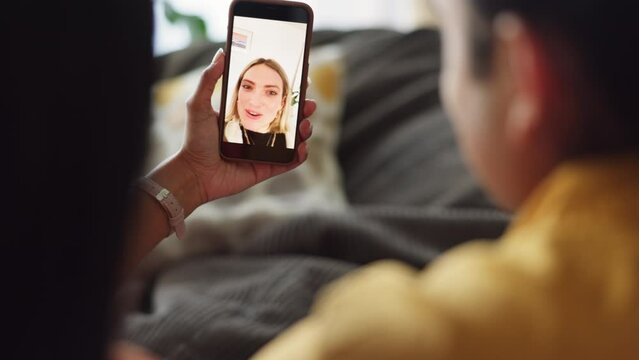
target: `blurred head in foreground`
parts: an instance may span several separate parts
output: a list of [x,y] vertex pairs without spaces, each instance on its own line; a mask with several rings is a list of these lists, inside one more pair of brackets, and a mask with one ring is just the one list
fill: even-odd
[[638,56],[632,49],[639,41],[639,25],[624,8],[601,0],[569,1],[543,0],[432,0],[431,4],[437,13],[442,26],[443,50],[442,95],[453,123],[461,149],[474,173],[499,204],[513,210],[517,209],[536,186],[560,163],[578,157],[619,153],[638,148],[639,142],[639,108],[634,104],[637,92],[635,87],[639,80]]

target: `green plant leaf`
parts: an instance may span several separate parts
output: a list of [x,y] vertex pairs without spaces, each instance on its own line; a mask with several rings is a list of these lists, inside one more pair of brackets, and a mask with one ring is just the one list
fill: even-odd
[[185,14],[178,11],[167,1],[163,1],[165,19],[166,18],[173,25],[181,24],[185,24],[190,32],[191,42],[203,40],[208,40],[207,31],[207,25],[204,19],[198,16],[194,15]]
[[291,102],[291,106],[294,106],[298,104],[299,103],[299,99],[300,93],[299,91],[293,91],[292,93]]

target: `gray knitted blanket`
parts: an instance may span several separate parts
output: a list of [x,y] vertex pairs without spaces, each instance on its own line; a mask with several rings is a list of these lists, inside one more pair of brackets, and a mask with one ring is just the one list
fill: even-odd
[[306,315],[318,291],[327,283],[361,266],[383,259],[396,259],[420,269],[449,248],[472,239],[494,239],[503,232],[509,221],[509,216],[494,209],[466,171],[457,151],[451,129],[440,107],[437,84],[439,69],[439,42],[437,32],[424,30],[409,34],[373,30],[351,33],[323,34],[347,50],[347,101],[339,152],[340,163],[344,171],[346,191],[353,208],[338,214],[311,214],[265,228],[230,253],[208,255],[186,260],[157,276],[151,288],[146,308],[128,316],[125,322],[125,338],[146,347],[166,359],[196,360],[203,359],[245,359],[293,323]]

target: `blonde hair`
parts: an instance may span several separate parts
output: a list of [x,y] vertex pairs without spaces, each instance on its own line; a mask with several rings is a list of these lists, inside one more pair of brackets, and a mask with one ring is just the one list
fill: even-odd
[[232,105],[232,111],[225,119],[225,124],[239,118],[237,106],[239,89],[246,73],[253,67],[259,65],[265,65],[277,72],[281,78],[283,83],[283,88],[282,92],[283,96],[282,102],[283,104],[278,113],[269,126],[269,133],[286,133],[288,130],[288,105],[290,97],[290,87],[288,77],[280,64],[273,59],[258,58],[247,65],[241,73],[235,86],[231,103]]

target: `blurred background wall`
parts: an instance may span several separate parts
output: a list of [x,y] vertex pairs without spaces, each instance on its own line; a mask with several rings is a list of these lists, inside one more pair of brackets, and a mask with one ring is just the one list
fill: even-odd
[[[367,28],[389,28],[401,31],[409,31],[415,28],[433,24],[433,19],[426,6],[426,0],[304,0],[315,10],[315,30],[328,29],[345,30]],[[229,4],[232,0],[154,0],[156,30],[154,43],[156,56],[187,47],[191,41],[201,40],[204,35],[208,40],[219,41],[225,40]]]

